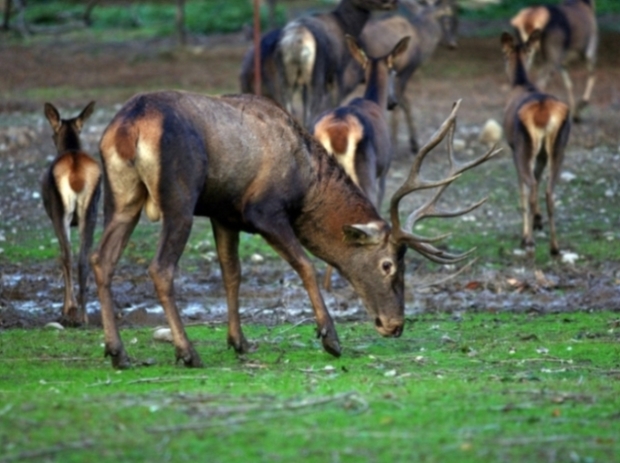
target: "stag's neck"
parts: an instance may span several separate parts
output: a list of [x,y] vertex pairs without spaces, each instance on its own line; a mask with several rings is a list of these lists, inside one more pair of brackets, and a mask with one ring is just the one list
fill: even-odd
[[361,34],[362,30],[370,17],[370,11],[356,7],[351,0],[341,0],[337,7],[332,13],[340,25],[344,33],[352,36],[357,37]]
[[314,255],[339,269],[342,257],[347,252],[346,245],[343,241],[343,229],[344,225],[365,224],[372,222],[384,222],[376,211],[375,207],[331,156],[320,147],[313,151],[321,150],[315,158],[316,175],[312,175],[315,180],[308,190],[303,206],[295,222],[296,234],[304,246]]

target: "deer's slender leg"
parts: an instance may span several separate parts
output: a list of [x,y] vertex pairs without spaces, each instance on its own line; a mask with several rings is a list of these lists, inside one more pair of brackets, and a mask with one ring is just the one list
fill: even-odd
[[164,212],[162,228],[157,251],[155,257],[149,267],[149,274],[153,280],[156,292],[161,303],[171,330],[175,347],[177,360],[182,360],[187,367],[203,367],[202,361],[189,340],[185,331],[174,295],[174,276],[177,266],[190,234],[193,221],[192,211],[181,212],[169,206],[162,208],[166,211],[175,211],[168,215]]
[[564,85],[566,89],[569,102],[569,106],[571,114],[574,120],[578,120],[578,116],[576,112],[577,108],[576,107],[573,89],[572,81],[568,72],[566,68],[562,67],[560,71]]
[[61,256],[64,284],[63,320],[71,325],[77,325],[81,323],[78,306],[75,296],[73,285],[72,255],[70,239],[70,230],[71,216],[65,213],[64,216],[58,225],[57,234],[61,250]]
[[320,291],[314,267],[296,237],[287,218],[280,220],[276,217],[271,217],[263,211],[258,211],[255,215],[249,209],[244,216],[259,229],[260,233],[282,258],[286,260],[299,275],[308,294],[311,302],[317,323],[317,334],[321,339],[324,349],[334,356],[341,356],[341,349],[339,339],[331,317],[326,307]]
[[80,247],[78,265],[78,281],[79,285],[78,302],[79,308],[81,312],[80,315],[84,324],[88,323],[88,317],[86,309],[86,288],[89,269],[88,264],[88,256],[93,244],[93,239],[97,218],[97,206],[100,193],[100,188],[98,185],[95,190],[88,200],[88,204],[81,208],[80,213]]
[[104,351],[105,356],[110,356],[113,368],[122,369],[130,367],[130,361],[125,351],[116,322],[111,291],[111,282],[115,267],[140,217],[140,207],[128,214],[115,213],[111,218],[105,229],[98,249],[91,257],[91,262],[99,296],[104,333],[105,344]]
[[547,163],[547,156],[545,152],[541,152],[536,158],[534,169],[534,178],[535,182],[533,184],[530,202],[533,213],[533,230],[543,230],[542,217],[542,213],[541,215],[538,199],[538,188],[541,183],[543,173]]
[[241,268],[238,255],[239,237],[239,231],[235,230],[231,230],[225,227],[217,221],[212,220],[214,235],[227,298],[228,318],[228,330],[227,339],[228,345],[234,348],[237,353],[247,353],[250,349],[250,345],[245,338],[242,331],[239,310],[239,290],[241,279]]

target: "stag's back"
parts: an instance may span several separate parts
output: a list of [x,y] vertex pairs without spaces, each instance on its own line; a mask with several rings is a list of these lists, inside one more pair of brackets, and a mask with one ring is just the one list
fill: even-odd
[[[247,204],[263,201],[270,208],[293,209],[300,206],[317,177],[317,171],[328,157],[311,138],[285,111],[265,98],[249,95],[214,97],[178,91],[170,91],[137,95],[128,101],[106,129],[100,144],[108,178],[108,186],[115,195],[133,195],[121,202],[144,208],[151,221],[159,219],[163,211],[175,208],[165,205],[176,202],[194,207],[194,214],[216,217],[237,224],[243,229],[252,227],[246,221],[245,212]],[[180,201],[184,197],[191,201]]]

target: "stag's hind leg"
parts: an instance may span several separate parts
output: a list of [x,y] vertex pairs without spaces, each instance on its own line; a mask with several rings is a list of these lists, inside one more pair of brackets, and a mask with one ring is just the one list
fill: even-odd
[[80,248],[78,260],[78,281],[79,289],[78,296],[79,314],[84,324],[88,324],[88,317],[86,309],[86,291],[89,268],[88,265],[88,256],[93,244],[93,238],[97,220],[97,206],[100,194],[100,186],[97,185],[94,191],[81,207],[79,212],[80,244]]
[[149,273],[154,283],[155,289],[166,315],[167,320],[172,332],[176,353],[177,360],[182,360],[187,367],[203,367],[201,360],[188,338],[181,319],[174,295],[174,277],[179,261],[189,237],[193,221],[193,211],[189,209],[185,211],[181,210],[177,207],[162,207],[166,211],[173,211],[168,214],[164,211],[162,229],[156,254],[149,268]]

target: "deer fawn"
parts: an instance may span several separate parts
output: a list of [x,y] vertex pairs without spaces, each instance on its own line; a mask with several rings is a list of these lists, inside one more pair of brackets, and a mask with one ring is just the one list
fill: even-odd
[[[568,95],[570,108],[573,120],[580,121],[580,111],[588,105],[595,82],[595,69],[598,45],[599,39],[594,0],[565,0],[562,4],[555,6],[549,5],[524,8],[511,20],[511,24],[517,31],[521,41],[525,43],[534,29],[540,29],[542,33],[540,41],[540,60],[542,64],[540,71],[539,87],[543,90],[554,72],[559,69]],[[573,92],[573,83],[565,66],[578,59],[586,60],[588,76],[582,99],[576,104]],[[528,68],[533,59],[533,55],[528,63]]]
[[[363,98],[356,98],[346,105],[323,114],[316,122],[313,129],[314,134],[330,155],[334,156],[354,182],[367,195],[379,212],[385,189],[385,182],[392,158],[392,149],[389,130],[383,113],[387,108],[391,109],[395,104],[393,92],[393,67],[395,61],[406,49],[410,37],[403,38],[387,55],[376,58],[369,58],[351,36],[346,36],[347,44],[352,57],[360,63],[366,74],[366,88]],[[331,289],[331,267],[327,269],[324,285],[327,290]]]
[[342,352],[335,328],[320,291],[314,268],[304,248],[336,268],[349,280],[363,300],[381,335],[395,337],[402,335],[404,324],[404,255],[408,246],[437,262],[456,262],[469,254],[452,254],[436,248],[426,240],[401,228],[398,209],[401,198],[416,190],[441,186],[439,192],[424,206],[409,216],[408,225],[426,216],[452,216],[467,212],[481,202],[461,211],[439,211],[434,205],[444,188],[456,179],[459,173],[485,161],[493,151],[465,165],[454,165],[446,179],[430,182],[419,178],[421,163],[425,156],[453,126],[458,106],[414,162],[408,179],[391,200],[392,228],[380,217],[375,207],[325,149],[283,109],[268,99],[247,94],[216,97],[177,91],[138,94],[127,102],[106,128],[100,143],[105,175],[105,228],[98,248],[91,258],[98,289],[105,335],[105,354],[111,357],[113,368],[130,367],[115,321],[111,290],[111,279],[116,265],[143,210],[151,220],[163,220],[157,252],[148,269],[172,330],[177,359],[192,367],[202,366],[201,359],[187,337],[175,301],[173,285],[175,271],[191,230],[194,215],[209,217],[212,223],[228,304],[228,344],[238,352],[246,352],[249,346],[241,330],[238,299],[241,276],[238,248],[240,232],[258,233],[291,265],[300,276],[314,309],[318,334],[326,351],[338,357]]
[[[46,212],[51,220],[60,246],[64,283],[63,321],[71,325],[87,324],[87,316],[85,302],[88,267],[87,257],[92,246],[97,217],[97,205],[100,194],[101,170],[98,163],[89,155],[82,150],[80,140],[80,132],[85,122],[93,112],[95,102],[90,102],[77,117],[70,119],[61,119],[58,111],[51,103],[45,103],[44,112],[53,130],[53,138],[57,151],[57,156],[42,177],[41,181],[42,195]],[[78,261],[78,284],[79,288],[77,302],[74,293],[72,271],[72,256],[70,240],[70,227],[78,225],[80,237],[80,247]]]
[[[405,53],[395,60],[394,68],[396,69],[395,90],[396,101],[403,112],[408,129],[410,149],[415,154],[418,150],[418,140],[410,100],[407,96],[407,86],[414,72],[431,57],[438,45],[443,40],[449,48],[456,48],[456,15],[455,6],[449,0],[432,0],[422,6],[415,2],[411,4],[401,3],[405,8],[404,15],[395,15],[380,19],[369,21],[365,27],[360,37],[360,41],[366,52],[374,56],[380,56],[385,54],[403,37],[410,35],[411,39]],[[396,145],[398,124],[396,107],[392,114],[392,140]]]
[[520,192],[520,203],[523,219],[523,236],[522,243],[530,257],[534,252],[533,229],[542,229],[542,219],[538,204],[538,189],[545,166],[549,164],[549,172],[546,190],[546,200],[550,233],[550,254],[555,255],[559,254],[554,217],[554,187],[558,179],[570,130],[569,106],[552,96],[538,91],[528,78],[525,63],[541,38],[541,30],[534,30],[524,44],[517,43],[511,34],[503,32],[501,39],[507,72],[513,87],[505,109],[504,120],[504,128],[507,140],[513,151],[513,157],[517,172]]

